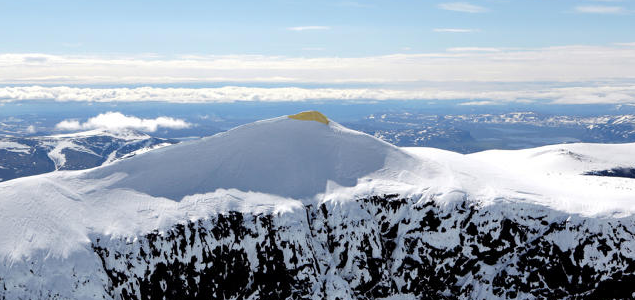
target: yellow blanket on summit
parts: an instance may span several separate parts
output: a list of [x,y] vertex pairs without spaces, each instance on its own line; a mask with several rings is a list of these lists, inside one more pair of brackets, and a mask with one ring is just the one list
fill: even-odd
[[307,112],[303,112],[293,115],[289,115],[289,118],[293,119],[311,121],[316,121],[324,124],[328,124],[329,120],[324,115],[317,111],[305,111]]

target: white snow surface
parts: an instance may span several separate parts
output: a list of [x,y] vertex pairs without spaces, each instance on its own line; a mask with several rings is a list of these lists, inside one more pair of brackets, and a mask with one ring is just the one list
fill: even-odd
[[[166,147],[94,169],[77,171],[63,171],[22,178],[0,183],[0,259],[9,264],[44,253],[47,258],[64,258],[75,253],[83,253],[90,248],[90,235],[108,235],[114,237],[130,237],[185,221],[203,218],[213,213],[232,211],[285,213],[301,209],[305,204],[326,201],[345,201],[368,195],[391,193],[448,203],[466,198],[487,205],[499,202],[524,202],[542,205],[569,213],[602,217],[629,217],[635,210],[635,180],[629,179],[578,175],[582,169],[627,164],[633,161],[628,153],[635,153],[635,144],[602,146],[568,145],[553,146],[558,151],[544,152],[548,147],[518,151],[488,152],[466,155],[430,148],[398,148],[368,135],[347,129],[334,122],[327,124],[281,117],[245,125],[211,137]],[[560,147],[590,158],[596,164],[560,157]],[[556,175],[549,170],[557,170],[564,175]]]
[[627,144],[579,144],[554,145],[522,150],[493,150],[465,155],[439,149],[419,147],[405,147],[404,150],[423,159],[431,159],[446,166],[459,185],[456,190],[465,191],[469,197],[485,204],[495,203],[500,201],[532,203],[548,207],[555,210],[591,217],[614,217],[618,218],[632,216],[635,212],[635,179],[584,175],[588,171],[605,170],[617,167],[635,167],[635,143]]
[[549,197],[550,201],[549,206],[556,209],[587,215],[623,217],[632,215],[635,211],[635,179],[627,178],[583,175],[587,172],[606,170],[617,168],[635,168],[635,143],[621,144],[599,144],[578,143],[574,144],[553,145],[530,149],[508,151],[500,150],[494,150],[468,155],[469,157],[503,169],[514,177],[536,186],[535,191],[540,194],[543,202]]
[[635,143],[621,144],[600,144],[576,143],[572,144],[552,145],[529,149],[517,150],[492,150],[471,154],[468,156],[490,163],[495,163],[528,172],[536,173],[557,173],[574,175],[578,175],[588,171],[609,169],[617,167],[635,167]]

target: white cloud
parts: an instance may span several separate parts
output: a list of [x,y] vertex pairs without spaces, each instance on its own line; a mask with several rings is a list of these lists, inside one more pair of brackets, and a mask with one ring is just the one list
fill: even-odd
[[77,120],[65,120],[55,125],[57,130],[74,131],[79,130],[102,129],[114,130],[125,129],[134,129],[149,132],[153,132],[160,128],[181,129],[190,127],[192,125],[182,120],[169,117],[160,117],[153,119],[144,119],[133,116],[127,116],[119,112],[107,112],[88,119],[84,124]]
[[470,33],[479,31],[476,29],[474,29],[456,28],[437,28],[433,29],[434,32],[438,32],[457,33]]
[[612,6],[594,5],[590,5],[588,6],[579,6],[575,7],[574,11],[581,13],[607,14],[621,14],[626,12],[626,11],[623,7],[617,6]]
[[287,28],[288,30],[295,31],[299,31],[318,30],[327,30],[332,29],[328,26],[299,26],[295,27],[291,27]]
[[[475,83],[461,88],[451,88],[437,87],[396,89],[374,88],[355,89],[351,88],[300,88],[296,87],[272,88],[238,87],[206,88],[162,88],[144,87],[131,89],[125,88],[83,88],[31,86],[27,87],[10,87],[0,88],[0,97],[14,101],[42,100],[47,99],[58,101],[124,102],[133,101],[160,101],[176,103],[212,103],[246,101],[292,102],[313,100],[328,101],[355,100],[470,100],[472,105],[486,101],[490,104],[505,102],[530,102],[584,104],[612,103],[617,104],[635,103],[635,84],[583,86],[573,86],[542,88],[545,84],[538,85],[494,86]],[[78,129],[129,127],[153,132],[157,127],[184,128],[190,125],[181,120],[168,118],[144,119],[123,116],[117,112],[93,118],[84,123],[74,120],[68,120],[60,124],[59,128]]]
[[481,13],[489,11],[486,8],[468,3],[466,2],[451,2],[449,3],[442,3],[437,6],[440,9],[453,11],[471,13]]

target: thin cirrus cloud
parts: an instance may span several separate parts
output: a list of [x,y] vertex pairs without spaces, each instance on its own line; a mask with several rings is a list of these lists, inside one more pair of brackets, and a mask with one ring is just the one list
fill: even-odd
[[299,31],[297,32],[304,31],[308,31],[325,30],[329,30],[332,28],[329,26],[298,26],[294,27],[288,27],[287,29],[291,31]]
[[455,47],[451,48],[448,48],[447,51],[450,52],[500,52],[503,50],[502,49],[490,47]]
[[487,8],[469,3],[467,2],[451,2],[447,3],[442,3],[437,5],[438,8],[445,10],[460,12],[471,13],[483,13],[489,11]]
[[87,121],[83,122],[71,119],[62,121],[55,126],[56,130],[69,131],[100,129],[112,130],[133,129],[148,132],[155,132],[158,128],[181,129],[192,127],[191,124],[181,119],[177,119],[169,117],[160,117],[153,119],[146,119],[125,115],[119,112],[107,112],[88,119]]
[[587,5],[589,6],[578,6],[574,8],[574,11],[579,13],[598,14],[622,14],[627,12],[627,10],[622,7],[618,6],[591,5]]
[[434,32],[438,32],[455,33],[470,33],[477,32],[480,30],[476,29],[458,28],[437,28],[433,29]]

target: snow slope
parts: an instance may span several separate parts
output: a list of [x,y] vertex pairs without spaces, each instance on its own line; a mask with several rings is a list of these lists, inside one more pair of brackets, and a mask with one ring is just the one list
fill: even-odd
[[635,144],[563,144],[522,150],[493,150],[465,155],[438,149],[420,147],[402,148],[406,151],[423,159],[432,159],[445,165],[461,185],[458,189],[465,191],[481,201],[489,202],[501,200],[537,204],[561,211],[588,216],[603,217],[625,217],[635,213],[635,180],[628,178],[589,176],[583,174],[589,171],[610,169],[616,167],[635,167]]
[[264,193],[297,199],[311,198],[325,192],[327,185],[350,187],[356,186],[360,180],[379,180],[384,179],[416,184],[420,177],[430,177],[438,171],[438,165],[431,161],[420,161],[389,144],[380,141],[370,136],[347,129],[334,122],[327,124],[314,121],[297,120],[286,117],[281,117],[242,126],[208,138],[154,151],[138,157],[86,173],[81,178],[93,180],[117,176],[117,180],[107,187],[114,189],[130,189],[158,197],[163,197],[178,201],[188,195],[212,192],[220,188]]
[[[58,172],[0,182],[0,282],[9,287],[0,296],[55,298],[117,298],[132,293],[139,297],[146,291],[167,292],[165,279],[193,276],[187,285],[176,283],[183,295],[197,292],[192,282],[203,284],[200,276],[232,271],[233,267],[218,264],[241,263],[237,270],[249,270],[244,285],[252,288],[266,270],[295,269],[292,281],[303,287],[314,286],[312,298],[347,299],[405,294],[426,292],[416,288],[424,258],[438,259],[437,263],[461,265],[469,260],[480,267],[472,277],[452,277],[458,289],[448,287],[443,293],[460,293],[464,299],[503,295],[486,283],[500,275],[504,265],[495,260],[523,261],[515,253],[523,250],[522,243],[539,240],[566,249],[575,248],[585,229],[601,236],[614,234],[612,222],[633,224],[635,180],[580,175],[584,169],[629,165],[634,145],[563,145],[518,151],[495,151],[466,155],[430,148],[398,148],[365,134],[346,129],[335,122],[321,122],[283,117],[243,125],[221,134],[144,153],[131,158],[88,170]],[[230,295],[266,295],[265,290],[271,287],[266,279],[261,289],[224,291]],[[613,261],[609,257],[601,261],[612,268],[628,260]],[[560,234],[560,230],[579,230],[577,235]],[[376,263],[384,264],[380,275],[373,270]],[[598,271],[597,278],[605,278],[608,267]],[[635,249],[635,241],[628,241],[625,249]],[[207,282],[218,288],[221,278]],[[452,253],[454,261],[437,252]],[[611,257],[607,252],[589,254]],[[402,273],[402,268],[414,268],[412,272]],[[579,265],[594,260],[584,258]],[[596,241],[579,243],[593,246]],[[522,229],[546,227],[537,231]],[[520,235],[509,237],[510,230]],[[499,250],[506,245],[514,250]],[[280,265],[267,266],[271,260]]]
[[597,170],[604,170],[619,167],[635,167],[635,143],[623,144],[600,144],[576,143],[574,144],[553,145],[536,148],[510,151],[504,150],[491,150],[467,155],[476,159],[492,164],[498,164],[525,172],[540,173],[554,173],[572,175],[580,175],[586,172]]
[[530,149],[514,151],[493,150],[468,155],[468,157],[484,162],[489,165],[496,165],[526,182],[533,183],[545,188],[537,190],[543,193],[543,197],[550,196],[558,202],[551,205],[555,208],[585,215],[597,215],[630,216],[635,210],[635,180],[631,178],[589,176],[584,174],[595,171],[609,170],[616,168],[635,168],[635,143],[625,144],[592,144],[579,143],[573,144],[554,145]]
[[[88,170],[60,172],[18,179],[0,184],[0,192],[3,209],[0,213],[0,225],[7,229],[0,244],[0,256],[18,259],[37,249],[45,249],[53,256],[65,257],[86,245],[91,233],[123,235],[132,235],[175,223],[189,215],[204,217],[206,212],[215,211],[224,199],[236,199],[231,206],[246,202],[248,206],[259,206],[262,201],[279,204],[290,202],[298,204],[295,200],[318,201],[328,196],[335,197],[345,190],[345,199],[354,194],[364,195],[369,193],[395,192],[400,185],[404,190],[413,189],[443,172],[441,166],[433,161],[417,159],[395,147],[368,135],[349,130],[334,122],[327,124],[281,117],[242,126],[211,137],[159,149],[108,165]],[[275,201],[266,201],[261,199],[279,199]]]

